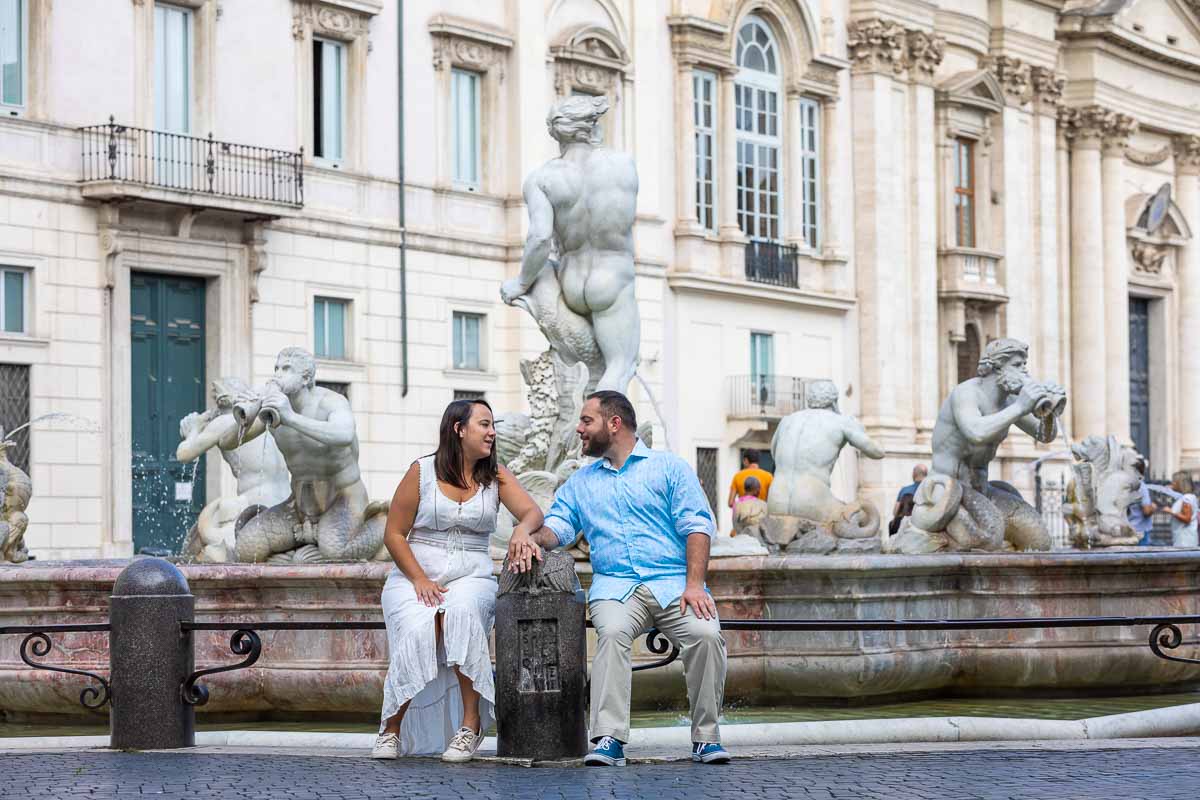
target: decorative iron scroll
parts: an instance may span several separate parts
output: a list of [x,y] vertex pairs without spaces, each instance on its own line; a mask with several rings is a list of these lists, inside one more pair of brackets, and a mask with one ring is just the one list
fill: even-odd
[[29,651],[38,658],[46,657],[53,647],[50,638],[45,631],[35,631],[28,634],[22,641],[19,652],[21,658],[24,663],[36,669],[84,676],[98,683],[100,687],[88,686],[80,692],[80,702],[83,707],[93,710],[99,709],[111,699],[110,684],[104,677],[88,671],[51,665],[35,661],[29,656]]
[[1176,625],[1169,623],[1160,623],[1153,628],[1149,637],[1149,646],[1155,655],[1166,660],[1192,664],[1200,664],[1200,659],[1188,658],[1173,655],[1163,652],[1162,647],[1172,651],[1182,643],[1182,633]]
[[667,653],[670,648],[669,654],[664,658],[651,663],[634,666],[633,671],[647,670],[665,666],[676,660],[680,654],[680,648],[671,643],[658,629],[652,628],[646,634],[646,647],[652,653],[659,655]]
[[187,705],[200,706],[208,703],[209,695],[207,687],[197,684],[198,680],[204,676],[246,668],[251,666],[259,659],[262,649],[261,639],[255,631],[247,629],[238,629],[231,635],[230,648],[235,655],[246,655],[245,659],[235,664],[195,671],[186,679],[181,688],[182,699]]

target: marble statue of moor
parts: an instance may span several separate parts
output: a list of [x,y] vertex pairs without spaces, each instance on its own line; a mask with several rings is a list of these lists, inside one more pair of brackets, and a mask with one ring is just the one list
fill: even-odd
[[274,439],[291,475],[291,496],[272,507],[257,506],[246,509],[237,523],[236,552],[238,561],[259,562],[279,554],[297,551],[291,560],[345,561],[370,559],[386,555],[382,543],[387,503],[371,503],[358,466],[359,447],[353,415],[346,397],[314,384],[316,367],[312,354],[299,347],[286,347],[278,354],[273,377],[256,396],[242,396],[234,407],[234,415],[246,428],[244,442],[267,434]]
[[246,446],[240,439],[240,427],[232,412],[235,398],[250,394],[250,387],[240,379],[233,377],[213,381],[211,387],[214,407],[206,411],[190,413],[180,421],[180,441],[175,457],[182,463],[193,462],[215,446],[237,480],[237,494],[232,497],[222,497],[209,502],[201,512],[183,548],[184,553],[200,562],[217,563],[231,561],[235,550],[235,523],[246,508],[257,505],[269,507],[285,501],[291,491],[287,466],[272,436],[260,437],[260,441]]
[[977,376],[956,386],[939,411],[932,437],[932,472],[918,488],[910,525],[889,543],[889,549],[901,552],[930,552],[938,550],[999,550],[1009,546],[1018,550],[1048,550],[1052,542],[1037,512],[1007,483],[987,480],[989,465],[1013,424],[1040,442],[1051,443],[1058,435],[1058,419],[1067,405],[1065,392],[1059,385],[1032,381],[1026,368],[1028,346],[1023,342],[1008,338],[989,341],[978,363]]
[[[816,529],[839,539],[865,539],[878,535],[880,520],[878,511],[868,502],[845,503],[832,494],[831,473],[842,449],[847,443],[869,458],[880,459],[885,455],[883,448],[870,438],[861,424],[853,417],[841,414],[837,406],[838,388],[830,381],[822,380],[809,383],[805,389],[806,409],[789,414],[781,421],[772,441],[771,450],[776,467],[767,502],[770,519],[767,529],[767,540],[774,545],[786,545],[801,528]],[[785,525],[779,521],[787,517],[800,518],[800,527]]]
[[530,220],[519,275],[500,286],[503,302],[525,308],[535,319],[551,346],[568,365],[583,362],[589,368],[588,392],[605,389],[626,392],[637,366],[641,324],[634,289],[635,277],[633,237],[638,177],[632,156],[599,145],[599,119],[609,108],[605,97],[573,96],[554,103],[546,119],[550,135],[560,144],[560,155],[535,170],[524,182],[523,193]]

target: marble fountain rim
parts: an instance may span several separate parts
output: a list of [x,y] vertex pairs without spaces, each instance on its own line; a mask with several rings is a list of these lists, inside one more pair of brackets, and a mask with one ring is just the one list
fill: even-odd
[[[1012,553],[954,553],[915,555],[790,555],[744,556],[715,559],[710,565],[710,573],[750,573],[758,575],[801,572],[835,573],[905,574],[965,570],[988,572],[992,571],[1101,568],[1106,569],[1182,566],[1200,566],[1200,549],[1132,548],[1101,551],[1075,551]],[[393,566],[388,562],[272,565],[266,564],[178,564],[192,586],[258,579],[267,584],[278,582],[294,586],[311,580],[327,587],[330,580],[357,581],[383,581]],[[88,561],[39,561],[0,565],[0,585],[47,582],[110,586],[131,558]],[[591,575],[591,564],[581,561],[576,566],[580,575]]]

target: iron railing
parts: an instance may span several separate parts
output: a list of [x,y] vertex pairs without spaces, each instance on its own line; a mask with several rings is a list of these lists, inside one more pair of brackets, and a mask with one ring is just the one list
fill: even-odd
[[733,418],[779,418],[805,408],[805,393],[807,384],[816,379],[803,377],[778,375],[752,375],[730,375],[726,379],[727,403],[727,416]]
[[[1200,624],[1200,615],[1124,616],[1079,617],[946,619],[843,620],[817,619],[775,619],[720,620],[722,631],[800,632],[999,630],[1152,626],[1146,643],[1156,657],[1175,662],[1200,665],[1200,659],[1180,656],[1167,652],[1182,646],[1183,637],[1179,626]],[[189,675],[180,688],[183,703],[194,706],[205,705],[210,693],[198,681],[205,676],[246,668],[256,664],[264,648],[257,631],[360,630],[385,630],[383,621],[337,622],[290,621],[286,622],[198,622],[180,621],[181,633],[185,635],[195,631],[233,631],[229,646],[233,654],[246,657],[236,663],[196,670]],[[80,703],[87,708],[96,710],[111,700],[109,679],[87,671],[57,666],[33,660],[27,650],[41,659],[51,651],[51,633],[111,631],[110,623],[91,624],[18,626],[0,627],[0,634],[26,634],[20,648],[21,659],[32,668],[85,676],[97,682],[101,688],[88,686],[81,692]],[[664,657],[654,662],[633,666],[635,672],[669,665],[679,657],[680,649],[654,628],[645,633],[647,650]]]
[[798,287],[798,264],[799,250],[798,246],[763,240],[751,240],[746,243],[745,256],[745,276],[750,281],[778,286],[794,288]]
[[111,117],[109,123],[80,128],[83,183],[102,181],[117,181],[222,197],[270,202],[298,206],[303,205],[303,151],[294,152],[214,140],[211,133],[206,138],[120,125]]

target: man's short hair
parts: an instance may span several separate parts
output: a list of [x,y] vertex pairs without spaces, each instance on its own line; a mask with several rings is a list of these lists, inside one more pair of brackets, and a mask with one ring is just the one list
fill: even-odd
[[913,467],[912,474],[914,481],[918,480],[918,476],[928,476],[928,468],[923,464],[918,464]]
[[1028,345],[1020,340],[1009,338],[991,340],[986,346],[977,366],[977,373],[979,377],[985,377],[1001,369],[1006,361],[1012,357],[1018,355],[1028,358]]
[[621,419],[623,426],[627,428],[632,432],[637,432],[637,423],[634,408],[626,396],[619,392],[608,390],[593,392],[587,399],[594,399],[598,400],[602,415],[606,418],[617,417]]
[[746,449],[742,451],[742,458],[750,464],[758,464],[760,461],[760,455],[758,449]]
[[300,346],[289,346],[281,349],[277,357],[277,361],[289,362],[298,369],[308,375],[306,383],[307,388],[312,388],[315,384],[316,365],[314,355]]
[[744,482],[744,486],[745,494],[751,494],[756,495],[760,492],[761,484],[757,478],[753,476],[748,476]]

